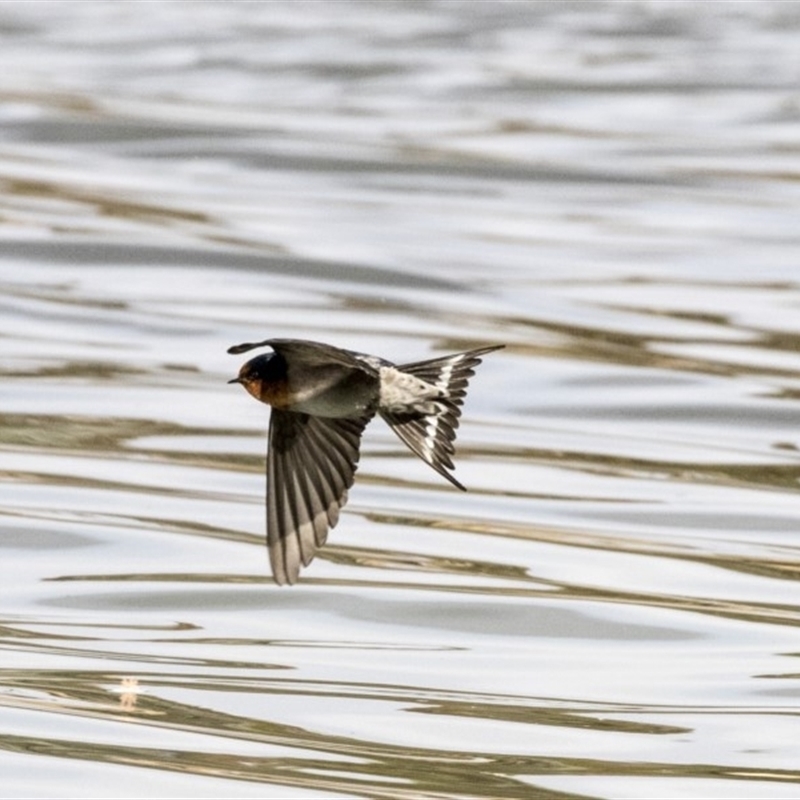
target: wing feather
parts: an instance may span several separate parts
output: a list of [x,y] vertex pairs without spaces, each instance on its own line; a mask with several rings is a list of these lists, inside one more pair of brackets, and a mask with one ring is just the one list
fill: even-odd
[[255,343],[244,343],[230,347],[227,352],[231,354],[240,354],[255,349],[268,346],[285,358],[290,363],[300,363],[307,367],[323,366],[328,367],[332,364],[336,364],[367,373],[373,376],[377,376],[377,366],[369,359],[359,354],[323,343],[301,340],[274,338]]
[[326,539],[328,530],[336,525],[341,507],[346,503],[348,489],[352,486],[359,458],[360,439],[366,425],[372,417],[372,413],[355,418],[336,419],[317,417],[274,408],[271,413],[267,465],[267,543],[274,579],[279,584],[294,583],[298,578],[301,565],[307,566]]

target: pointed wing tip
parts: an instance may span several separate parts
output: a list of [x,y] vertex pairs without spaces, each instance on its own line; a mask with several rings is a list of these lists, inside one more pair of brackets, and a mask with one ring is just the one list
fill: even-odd
[[271,340],[264,340],[264,341],[255,343],[247,342],[229,347],[226,352],[229,354],[237,355],[261,347],[268,346]]
[[467,487],[460,482],[452,475],[443,470],[437,470],[454,486],[458,489],[464,492],[468,491]]

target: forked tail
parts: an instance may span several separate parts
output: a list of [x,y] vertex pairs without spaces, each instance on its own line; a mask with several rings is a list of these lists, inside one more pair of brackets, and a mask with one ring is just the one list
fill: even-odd
[[448,470],[454,469],[452,458],[462,404],[466,395],[469,379],[485,354],[501,349],[503,344],[434,359],[397,366],[398,370],[412,375],[440,389],[443,394],[443,399],[432,401],[437,410],[432,414],[378,410],[382,417],[405,444],[420,458],[459,489],[467,490]]

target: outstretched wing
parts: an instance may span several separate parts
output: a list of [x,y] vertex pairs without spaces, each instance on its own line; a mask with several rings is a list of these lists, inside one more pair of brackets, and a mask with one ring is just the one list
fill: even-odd
[[411,374],[440,389],[445,395],[444,399],[432,401],[438,410],[435,414],[409,413],[398,413],[380,410],[381,415],[403,442],[420,458],[459,489],[467,490],[447,469],[454,469],[452,458],[461,409],[467,390],[469,378],[473,376],[475,367],[481,363],[481,356],[502,348],[501,345],[399,366],[400,371]]
[[300,340],[274,338],[255,343],[244,343],[230,347],[227,352],[231,354],[240,354],[258,348],[269,346],[290,363],[302,363],[305,367],[312,368],[319,366],[327,367],[334,364],[366,372],[373,375],[377,375],[377,366],[368,357],[323,343]]
[[372,417],[372,412],[360,417],[336,419],[316,417],[274,408],[271,413],[267,462],[267,543],[274,581],[279,584],[292,584],[297,580],[301,564],[307,566],[326,541],[328,530],[337,524],[340,510],[346,502],[348,490],[353,484],[359,458],[360,439],[366,425]]

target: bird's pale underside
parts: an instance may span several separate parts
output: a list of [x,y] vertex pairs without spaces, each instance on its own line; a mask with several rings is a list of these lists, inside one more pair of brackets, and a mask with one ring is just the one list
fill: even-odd
[[296,582],[301,566],[307,566],[326,541],[328,531],[335,526],[358,467],[360,440],[365,427],[377,412],[411,450],[458,489],[466,489],[452,474],[455,436],[469,379],[483,356],[503,346],[493,346],[399,366],[385,360],[320,343],[286,339],[271,339],[256,343],[246,343],[229,348],[228,353],[237,354],[268,346],[272,352],[257,356],[244,364],[234,382],[242,384],[255,398],[271,406],[267,461],[267,542],[274,580],[280,585]]

